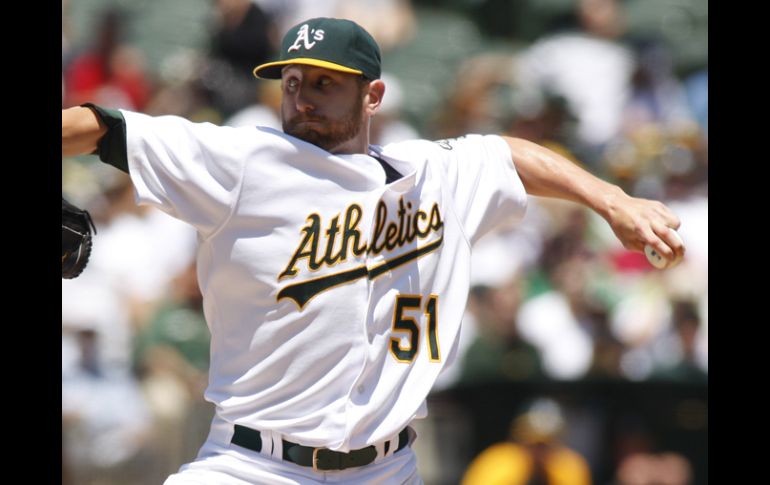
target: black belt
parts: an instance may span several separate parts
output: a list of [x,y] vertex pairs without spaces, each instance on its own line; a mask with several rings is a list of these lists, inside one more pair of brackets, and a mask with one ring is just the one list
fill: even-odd
[[[283,459],[302,466],[311,467],[315,470],[340,470],[367,465],[373,462],[377,455],[376,449],[373,445],[347,453],[334,451],[324,448],[314,448],[287,441],[282,439]],[[236,424],[234,428],[234,433],[230,443],[258,452],[262,450],[261,432]],[[398,445],[394,453],[404,448],[409,442],[408,428],[404,428],[398,435]],[[390,442],[386,442],[384,452],[388,453]]]

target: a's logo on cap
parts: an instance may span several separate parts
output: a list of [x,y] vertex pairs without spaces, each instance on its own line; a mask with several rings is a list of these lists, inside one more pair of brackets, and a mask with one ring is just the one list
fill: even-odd
[[[300,49],[300,41],[304,44],[304,49],[310,49],[319,41],[323,40],[324,36],[324,30],[320,29],[310,29],[308,24],[304,24],[298,31],[296,40],[292,46],[288,48],[287,52]],[[313,41],[311,43],[310,38],[312,34]]]

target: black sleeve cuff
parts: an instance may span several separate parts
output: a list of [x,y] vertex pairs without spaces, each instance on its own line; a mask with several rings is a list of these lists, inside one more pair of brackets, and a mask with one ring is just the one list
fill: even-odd
[[92,109],[107,127],[107,132],[101,139],[98,144],[96,153],[99,157],[101,161],[111,165],[124,172],[129,174],[127,158],[126,123],[122,114],[117,109],[108,109],[97,106],[91,103],[85,103],[80,106]]

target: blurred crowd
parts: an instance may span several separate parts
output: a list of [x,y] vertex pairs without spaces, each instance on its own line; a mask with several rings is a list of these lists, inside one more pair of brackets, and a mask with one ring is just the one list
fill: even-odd
[[[373,144],[413,138],[442,139],[470,133],[496,133],[525,138],[553,149],[633,195],[662,200],[681,217],[680,234],[689,250],[680,266],[661,272],[651,267],[642,254],[625,251],[602,219],[570,203],[533,198],[523,223],[488,236],[478,243],[473,255],[473,285],[454,365],[441,376],[436,391],[492,383],[625,381],[708,386],[708,113],[707,2],[698,0],[671,3],[649,0],[450,1],[368,0],[156,0],[152,2],[62,0],[62,107],[88,102],[158,115],[171,114],[218,124],[280,126],[278,83],[253,79],[252,67],[274,57],[283,31],[307,17],[328,16],[352,18],[372,33],[382,48],[386,93],[381,111],[372,123]],[[135,206],[129,176],[89,157],[63,159],[62,194],[90,211],[98,228],[90,265],[78,279],[62,281],[62,391],[64,483],[156,483],[194,457],[207,432],[213,409],[203,399],[208,361],[208,335],[195,273],[195,230],[154,209]],[[457,475],[432,482],[430,469],[425,474],[425,483],[498,483],[483,474],[498,459],[535,473],[542,484],[592,483],[590,450],[564,446],[554,460],[568,467],[572,481],[547,470],[539,443],[556,443],[571,421],[564,418],[564,405],[544,397],[500,425],[511,429],[510,440],[484,456],[467,456]],[[612,456],[612,485],[694,484],[692,460],[672,450],[638,446]]]

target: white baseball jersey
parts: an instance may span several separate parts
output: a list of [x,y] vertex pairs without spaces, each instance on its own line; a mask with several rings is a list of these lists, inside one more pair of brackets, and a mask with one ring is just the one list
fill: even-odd
[[[150,203],[198,228],[198,278],[204,298],[204,311],[211,333],[211,364],[206,398],[217,406],[217,415],[231,423],[282,433],[286,439],[305,445],[349,452],[391,438],[415,418],[426,416],[425,398],[442,369],[452,361],[468,291],[471,245],[503,218],[522,218],[527,196],[512,163],[508,146],[500,137],[472,135],[442,142],[414,141],[370,147],[370,154],[337,155],[273,129],[252,127],[235,128],[193,123],[177,117],[153,117],[125,111],[129,168],[140,203]],[[403,176],[388,184],[382,166],[375,157],[385,160]]]

